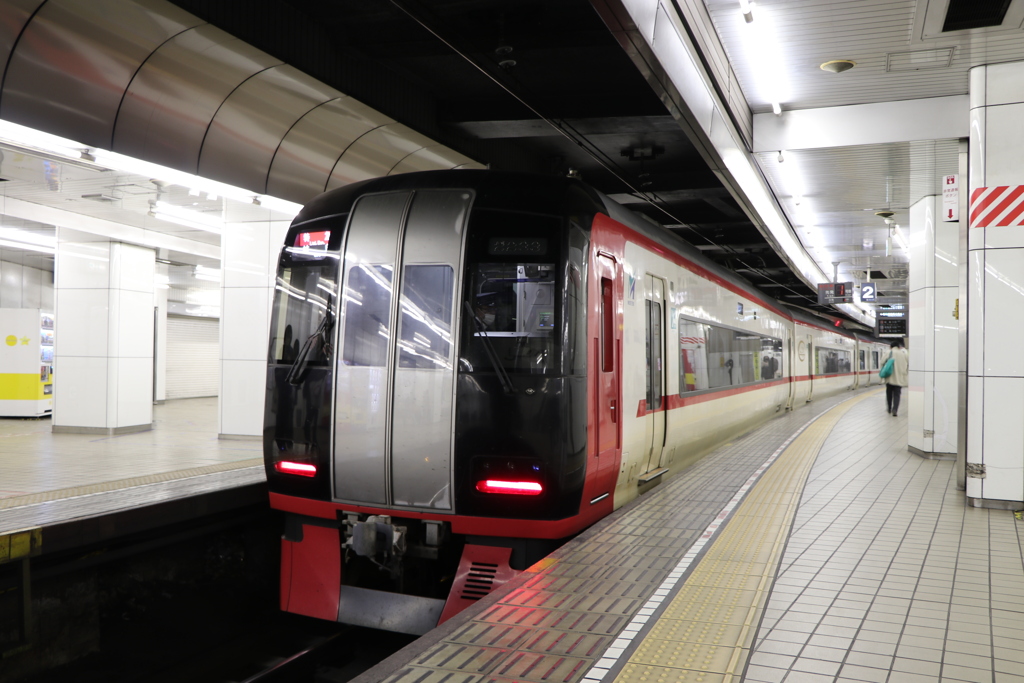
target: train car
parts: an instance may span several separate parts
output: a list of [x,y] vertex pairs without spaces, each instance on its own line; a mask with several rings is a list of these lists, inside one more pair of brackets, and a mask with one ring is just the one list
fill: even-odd
[[288,231],[278,266],[267,379],[264,449],[271,505],[285,513],[281,575],[281,606],[285,611],[407,633],[425,633],[546,555],[551,549],[726,441],[784,410],[856,385],[854,336],[774,302],[653,222],[618,205],[576,179],[468,170],[408,174],[366,181],[325,193],[303,208]]

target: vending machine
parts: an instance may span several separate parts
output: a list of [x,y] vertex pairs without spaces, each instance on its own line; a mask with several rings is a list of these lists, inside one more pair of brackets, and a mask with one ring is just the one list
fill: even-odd
[[0,417],[37,417],[52,414],[53,403],[54,315],[39,309],[22,309],[0,308]]

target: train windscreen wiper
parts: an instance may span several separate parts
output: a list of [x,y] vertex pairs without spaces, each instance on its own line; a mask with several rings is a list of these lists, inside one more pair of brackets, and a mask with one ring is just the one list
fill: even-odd
[[486,354],[506,394],[512,394],[516,393],[514,386],[507,372],[499,361],[488,334],[484,325],[476,316],[470,303],[467,301],[465,305],[467,313],[473,320],[478,333],[478,337],[482,343]]
[[322,352],[324,359],[329,361],[332,355],[331,336],[334,325],[334,316],[331,309],[331,300],[328,296],[327,310],[316,331],[307,338],[296,358],[293,362],[286,378],[289,384],[296,386],[300,385],[305,381],[308,371],[310,360]]

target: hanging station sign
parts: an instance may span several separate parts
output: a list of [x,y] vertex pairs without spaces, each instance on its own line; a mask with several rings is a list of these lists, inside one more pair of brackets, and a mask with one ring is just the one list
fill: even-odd
[[853,282],[845,282],[841,283],[824,283],[818,284],[818,303],[821,305],[831,305],[845,303],[853,303],[854,287]]

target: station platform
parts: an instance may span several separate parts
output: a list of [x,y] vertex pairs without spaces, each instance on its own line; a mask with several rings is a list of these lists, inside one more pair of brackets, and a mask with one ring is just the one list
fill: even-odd
[[153,430],[114,436],[51,433],[51,419],[0,419],[0,539],[12,532],[40,529],[44,552],[208,514],[267,499],[261,441],[218,439],[216,397],[169,401],[154,407]]
[[924,459],[907,451],[907,419],[887,414],[883,389],[866,389],[815,402],[770,422],[725,446],[590,529],[479,602],[357,678],[357,683],[680,682],[822,683],[827,682],[919,683],[948,681],[1024,683],[1024,525],[1012,512],[969,507],[956,485],[953,460]]

